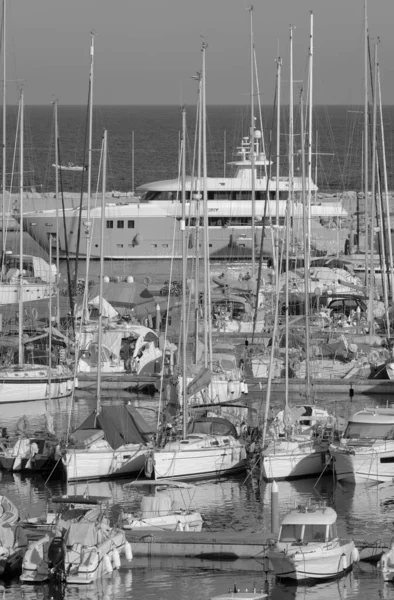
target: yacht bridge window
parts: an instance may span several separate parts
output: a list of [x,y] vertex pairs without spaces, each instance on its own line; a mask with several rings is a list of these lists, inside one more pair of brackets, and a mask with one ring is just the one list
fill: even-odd
[[111,229],[113,229],[114,225],[114,221],[112,220],[107,220],[106,223],[106,228]]
[[298,542],[302,541],[302,532],[303,524],[287,524],[286,525],[282,525],[279,538],[279,542]]
[[343,437],[346,439],[394,439],[394,423],[351,423],[348,424]]

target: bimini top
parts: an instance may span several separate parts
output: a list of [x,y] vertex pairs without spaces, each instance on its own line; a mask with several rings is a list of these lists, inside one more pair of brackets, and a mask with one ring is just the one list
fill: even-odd
[[336,522],[337,518],[337,514],[335,510],[329,507],[321,506],[315,507],[314,505],[300,506],[290,511],[283,519],[281,525],[305,525],[303,524],[312,525],[330,525]]

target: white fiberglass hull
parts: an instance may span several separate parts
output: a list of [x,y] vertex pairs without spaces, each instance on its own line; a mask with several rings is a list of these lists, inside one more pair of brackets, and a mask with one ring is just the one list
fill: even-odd
[[146,447],[138,445],[130,445],[114,451],[102,450],[76,449],[68,448],[62,459],[63,464],[67,477],[68,481],[78,480],[106,478],[125,475],[138,472],[143,471],[148,450]]
[[179,443],[179,449],[163,450],[157,451],[153,453],[153,460],[154,476],[155,480],[169,478],[194,478],[215,477],[243,470],[246,466],[246,455],[244,447],[239,443],[235,441],[234,445],[230,445],[213,447],[204,447],[183,449]]
[[297,550],[286,553],[275,549],[268,550],[267,556],[271,563],[276,576],[281,579],[289,579],[298,581],[313,580],[323,580],[336,578],[344,576],[348,571],[352,569],[353,563],[358,560],[358,553],[352,541],[339,544],[332,548],[328,548],[328,545],[313,546],[309,544],[297,547]]
[[55,294],[55,289],[53,284],[45,283],[35,283],[24,280],[22,286],[18,283],[10,283],[6,282],[0,283],[0,306],[14,304],[19,302],[21,290],[22,292],[22,301],[23,303],[46,299]]
[[129,522],[123,522],[122,526],[124,530],[138,530],[180,531],[184,530],[186,531],[201,532],[203,523],[201,515],[197,513],[184,514],[180,511],[178,514],[174,514],[162,516],[136,519]]
[[325,465],[325,458],[326,452],[322,449],[315,449],[311,442],[310,444],[298,447],[295,450],[290,447],[276,452],[264,452],[261,461],[262,476],[266,481],[292,479],[320,475]]
[[334,458],[334,465],[336,477],[338,481],[353,483],[369,483],[393,481],[394,475],[394,441],[387,444],[383,444],[379,446],[374,446],[358,447],[355,451],[355,453],[337,448],[335,449],[331,448],[331,452]]
[[44,366],[42,370],[30,374],[28,370],[14,371],[10,370],[5,373],[0,373],[0,404],[7,403],[28,402],[33,401],[44,400],[48,398],[55,399],[63,398],[71,395],[73,384],[73,378],[68,375],[57,375],[53,374],[51,378],[51,383],[49,386],[48,371]]

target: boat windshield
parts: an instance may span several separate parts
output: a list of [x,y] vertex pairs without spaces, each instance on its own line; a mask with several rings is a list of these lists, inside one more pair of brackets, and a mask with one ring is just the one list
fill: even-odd
[[326,540],[326,524],[310,524],[305,526],[303,542],[320,542]]
[[346,429],[343,437],[346,439],[394,439],[394,423],[354,423],[350,422]]
[[285,524],[287,525],[282,525],[279,538],[279,542],[302,542],[302,530],[303,524]]

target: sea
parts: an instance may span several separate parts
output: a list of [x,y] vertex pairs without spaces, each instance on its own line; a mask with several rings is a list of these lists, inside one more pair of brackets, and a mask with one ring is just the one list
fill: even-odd
[[[67,587],[63,593],[46,585],[22,587],[17,579],[4,582],[6,599],[82,599],[207,600],[236,586],[240,589],[265,589],[270,599],[302,600],[394,598],[394,585],[384,583],[377,567],[361,563],[348,575],[340,580],[311,586],[292,586],[276,582],[272,573],[265,571],[264,561],[214,561],[186,558],[167,559],[134,557],[130,565],[123,560],[120,570],[88,587]],[[176,106],[94,106],[93,149],[93,180],[97,179],[102,130],[107,127],[109,140],[109,189],[123,193],[134,191],[145,182],[177,177],[179,169],[181,110]],[[293,506],[313,498],[324,500],[337,510],[340,536],[362,540],[390,540],[394,533],[394,482],[372,486],[340,486],[329,473],[320,478],[278,483],[281,517]],[[322,191],[328,194],[362,190],[362,122],[361,107],[319,106],[314,109],[314,178]],[[265,533],[270,529],[270,484],[260,484],[257,472],[230,478],[198,482],[188,493],[173,490],[176,499],[201,512],[207,530],[251,531]],[[0,473],[0,490],[19,506],[21,517],[43,514],[54,495],[74,492],[107,495],[131,510],[137,507],[140,497],[125,486],[127,479],[85,483],[67,487],[63,481],[52,477],[48,480],[40,476],[29,477],[19,474]],[[42,430],[50,421],[60,437],[79,424],[95,406],[95,390],[83,390],[72,400],[49,401],[15,404],[1,403],[0,424],[13,434],[25,416],[31,432]],[[25,187],[40,192],[54,191],[54,119],[52,106],[26,106],[25,147]],[[236,150],[249,128],[248,109],[241,106],[209,106],[207,110],[208,170],[211,175],[230,175],[232,167],[226,163],[236,159]],[[58,106],[61,163],[87,164],[83,152],[86,133],[86,107]],[[365,406],[391,404],[391,398],[323,394],[315,400],[345,418]],[[159,398],[114,391],[103,398],[103,403],[133,402],[149,422],[156,422]],[[145,276],[167,278],[169,264],[133,264],[126,262],[106,266],[113,271],[128,274],[142,281]],[[394,107],[385,107],[383,113],[387,158],[389,188],[394,189],[392,122],[394,118]],[[276,154],[274,112],[271,107],[263,107],[265,149],[268,156]],[[193,164],[196,107],[186,107],[189,172]],[[286,173],[288,137],[288,108],[283,108],[281,114],[281,173]],[[9,107],[7,143],[9,149],[14,148],[17,108]],[[78,192],[81,188],[80,175],[65,174],[62,184],[65,191]],[[261,415],[265,409],[264,390],[249,399],[250,406]],[[300,137],[295,135],[296,173],[299,168]],[[273,397],[273,407],[283,406],[283,396]],[[13,191],[17,191],[18,178],[16,173],[12,177]],[[12,151],[6,173],[12,173]],[[291,403],[302,403],[300,399],[292,398]]]

